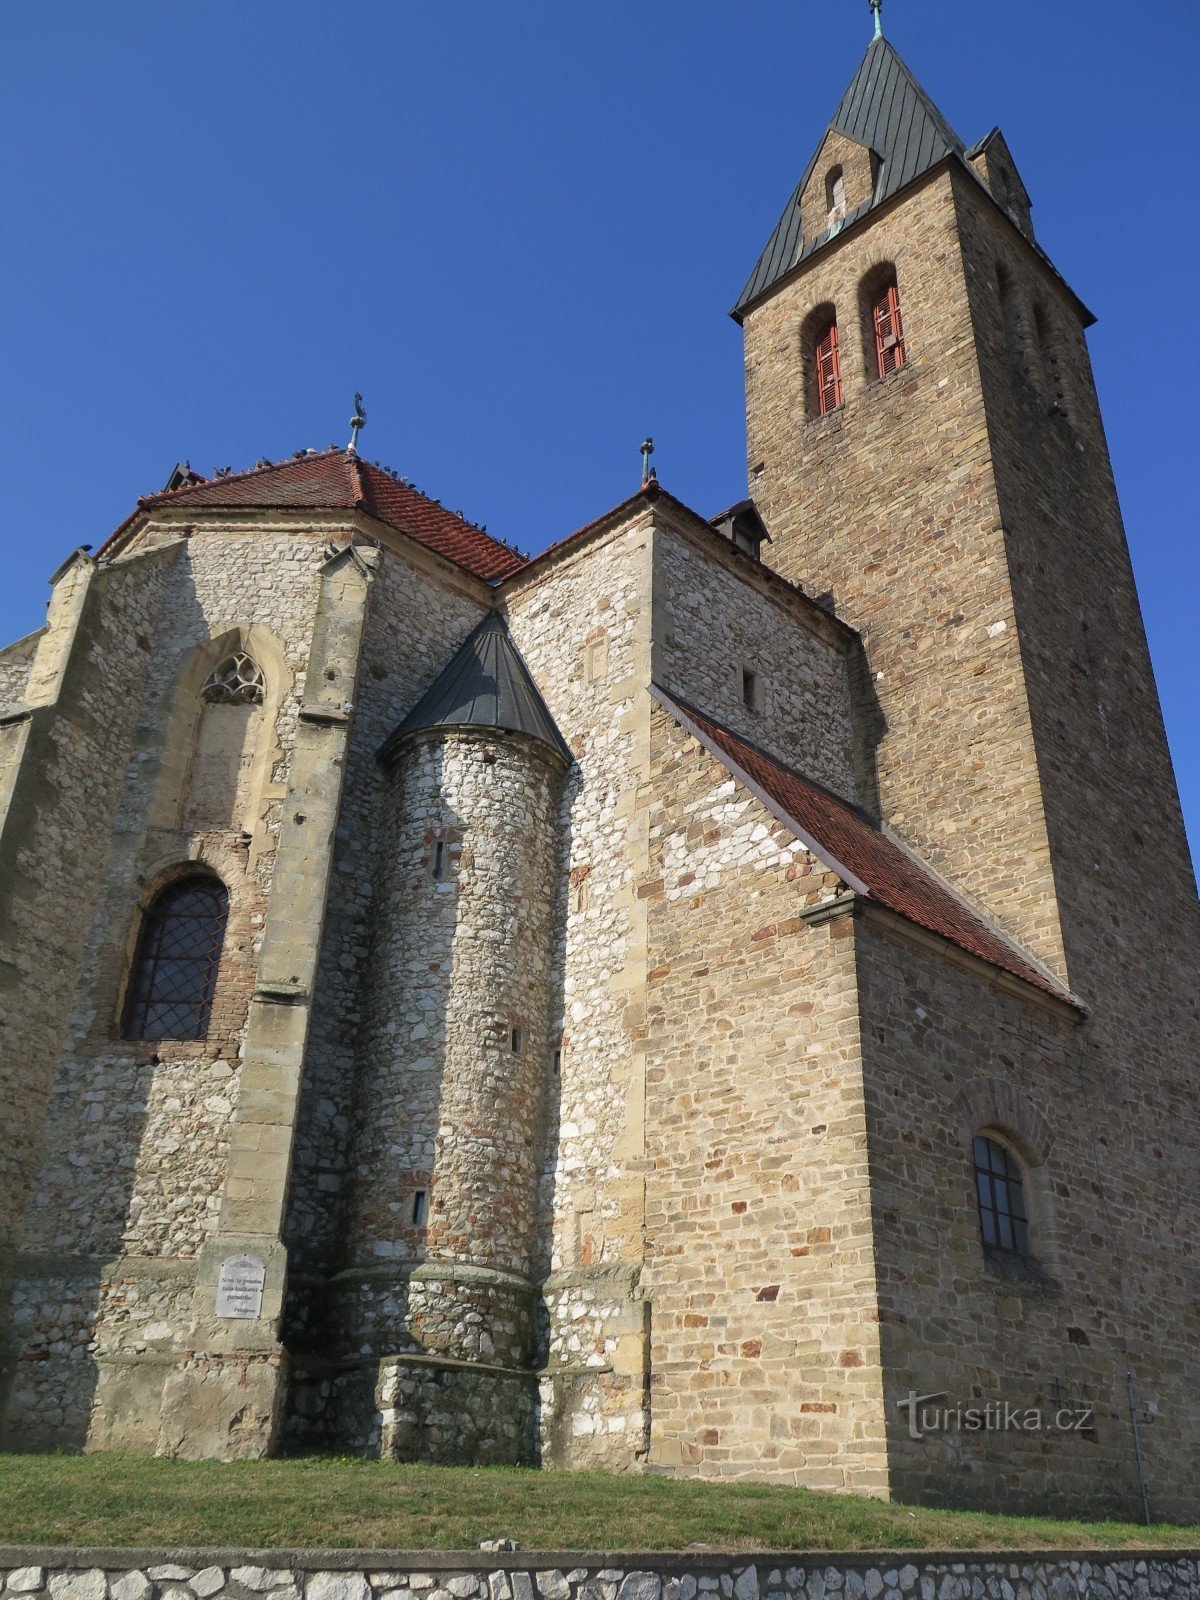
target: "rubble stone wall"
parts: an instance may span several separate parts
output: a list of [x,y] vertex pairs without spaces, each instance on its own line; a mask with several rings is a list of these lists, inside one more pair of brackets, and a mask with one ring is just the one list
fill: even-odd
[[1200,1592],[1200,1559],[1196,1552],[1130,1551],[1119,1552],[810,1554],[622,1556],[556,1552],[533,1556],[498,1553],[489,1561],[474,1555],[421,1555],[416,1565],[405,1552],[301,1551],[74,1551],[0,1548],[0,1588],[5,1600],[327,1600],[828,1600],[1056,1600],[1183,1600]]
[[552,1059],[539,1196],[537,1277],[544,1290],[537,1358],[543,1364],[541,1458],[549,1464],[626,1468],[645,1454],[647,1351],[639,1277],[643,1249],[645,1161],[643,996],[646,959],[644,881],[647,844],[645,815],[649,733],[653,531],[649,513],[641,507],[624,522],[582,548],[536,567],[506,587],[509,629],[576,760],[563,783],[557,938],[552,986],[557,999],[558,1076]]

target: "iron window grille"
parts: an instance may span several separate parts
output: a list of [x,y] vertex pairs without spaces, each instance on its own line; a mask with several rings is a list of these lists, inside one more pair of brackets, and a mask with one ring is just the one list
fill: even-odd
[[224,885],[214,878],[193,876],[172,884],[162,891],[148,910],[141,931],[126,1011],[124,1036],[134,1040],[200,1040],[207,1034],[227,921],[228,895]]
[[982,1236],[985,1246],[1025,1259],[1031,1256],[1029,1229],[1023,1179],[1017,1161],[1005,1147],[993,1139],[978,1135],[973,1142],[976,1183]]

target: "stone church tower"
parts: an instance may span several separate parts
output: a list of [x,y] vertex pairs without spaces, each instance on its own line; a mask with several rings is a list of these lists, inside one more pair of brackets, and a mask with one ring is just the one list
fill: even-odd
[[[1034,238],[1029,197],[1000,131],[967,148],[884,39],[874,41],[737,304],[746,353],[750,496],[709,520],[651,482],[531,561],[350,450],[309,451],[210,480],[181,467],[92,555],[77,551],[54,575],[46,627],[0,652],[0,1430],[4,1448],[120,1448],[227,1457],[326,1447],[396,1458],[734,1475],[993,1509],[1200,1516],[1199,1019],[1200,914],[1084,337],[1090,317]],[[974,1427],[961,1412],[1006,1405],[1024,1422]]]

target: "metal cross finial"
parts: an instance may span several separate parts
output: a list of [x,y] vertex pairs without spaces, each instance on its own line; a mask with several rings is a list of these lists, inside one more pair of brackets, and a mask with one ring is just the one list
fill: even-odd
[[883,33],[881,16],[883,0],[869,0],[870,7],[874,15],[874,27],[875,31],[874,36],[878,39],[883,38]]
[[352,430],[350,442],[348,448],[350,452],[357,452],[358,435],[361,429],[366,423],[367,417],[362,405],[362,399],[361,394],[356,392],[354,398],[354,415],[350,420],[350,425]]
[[656,473],[649,460],[654,453],[655,448],[652,436],[647,436],[640,448],[640,452],[643,458],[642,479],[643,487],[656,479]]

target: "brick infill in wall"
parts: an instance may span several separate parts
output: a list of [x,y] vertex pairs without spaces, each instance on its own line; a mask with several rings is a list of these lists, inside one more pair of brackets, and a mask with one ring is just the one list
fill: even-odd
[[368,1600],[384,1595],[389,1600],[690,1600],[897,1600],[1011,1600],[1012,1595],[1047,1595],[1052,1600],[1134,1600],[1151,1593],[1166,1600],[1200,1594],[1200,1551],[1053,1551],[719,1552],[580,1552],[483,1549],[460,1552],[294,1549],[128,1549],[0,1547],[0,1571],[5,1598],[37,1600],[150,1600],[155,1594],[177,1600],[246,1600],[258,1594],[272,1600]]

